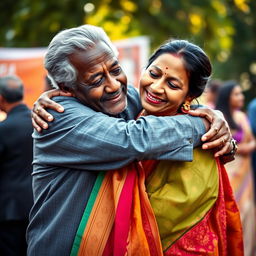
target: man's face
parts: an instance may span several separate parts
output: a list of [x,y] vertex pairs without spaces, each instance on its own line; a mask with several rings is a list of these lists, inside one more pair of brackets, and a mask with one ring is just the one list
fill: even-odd
[[127,96],[127,79],[119,64],[117,59],[107,45],[103,43],[98,43],[96,47],[86,51],[78,51],[70,56],[70,61],[76,69],[78,73],[76,86],[73,93],[82,103],[97,111],[112,115],[116,115],[122,112],[126,108]]

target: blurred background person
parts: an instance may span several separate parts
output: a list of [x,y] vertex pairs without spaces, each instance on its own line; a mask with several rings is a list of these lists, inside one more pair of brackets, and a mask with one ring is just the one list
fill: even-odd
[[32,126],[30,110],[23,102],[23,83],[17,76],[6,76],[0,78],[0,109],[6,113],[7,117],[4,121],[0,122],[0,206],[0,255],[7,256],[22,255],[26,255],[26,244],[25,235],[28,222],[29,211],[32,205],[32,181],[31,177],[32,167]]
[[[248,114],[251,127],[253,133],[255,138],[256,138],[256,98],[255,98],[249,103],[248,108]],[[252,159],[253,168],[254,176],[254,182],[255,194],[256,192],[256,148],[253,152]]]
[[213,109],[215,108],[216,101],[219,89],[222,83],[221,80],[215,79],[211,80],[210,80],[206,87],[205,91],[203,95],[205,101],[204,104]]
[[255,216],[253,175],[251,165],[251,157],[255,147],[255,141],[246,114],[241,110],[244,106],[244,96],[241,88],[238,82],[234,81],[228,81],[222,85],[219,91],[216,104],[216,109],[221,110],[223,113],[230,127],[233,137],[238,142],[238,147],[235,160],[225,165],[230,179],[231,185],[233,188],[240,212],[243,227],[245,256],[249,256],[254,255],[255,232],[256,228]]

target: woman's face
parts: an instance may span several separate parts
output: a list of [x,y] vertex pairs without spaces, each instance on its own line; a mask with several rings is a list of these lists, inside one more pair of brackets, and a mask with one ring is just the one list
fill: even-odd
[[230,107],[233,109],[241,109],[244,105],[244,95],[243,95],[241,87],[238,85],[234,87],[231,93],[230,98]]
[[146,110],[147,114],[160,115],[175,115],[181,105],[187,98],[188,93],[189,89],[189,78],[186,70],[184,66],[182,58],[168,53],[164,53],[157,58],[143,73],[140,82],[140,95],[143,108]]

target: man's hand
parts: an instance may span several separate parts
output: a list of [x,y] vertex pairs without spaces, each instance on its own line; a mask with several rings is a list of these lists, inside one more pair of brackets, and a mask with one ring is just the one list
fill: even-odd
[[58,112],[63,112],[64,108],[59,104],[51,100],[52,97],[59,96],[72,96],[72,94],[67,92],[64,92],[58,89],[53,89],[55,90],[50,90],[43,93],[41,95],[34,104],[33,107],[31,114],[33,127],[39,132],[41,132],[43,127],[43,129],[47,129],[48,127],[48,123],[46,122],[50,122],[54,119],[52,115],[48,113],[45,109],[49,108],[54,110]]
[[[233,147],[232,142],[231,144],[232,136],[228,125],[223,115],[220,111],[207,108],[200,108],[198,109],[189,111],[188,114],[195,116],[198,116],[204,118],[204,122],[206,126],[206,129],[208,129],[207,133],[202,136],[202,141],[205,142],[202,147],[204,149],[214,149],[215,151],[214,157],[215,156],[216,157],[228,154],[232,151]],[[227,161],[232,161],[234,157],[230,156],[232,157],[226,158]]]

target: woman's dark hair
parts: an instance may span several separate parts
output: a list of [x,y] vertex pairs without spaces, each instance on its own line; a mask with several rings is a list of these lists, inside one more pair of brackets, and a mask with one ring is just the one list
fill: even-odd
[[183,59],[184,65],[188,74],[189,80],[189,91],[188,93],[190,97],[196,98],[200,96],[203,92],[210,77],[212,71],[212,67],[210,61],[208,57],[202,49],[198,46],[185,40],[169,40],[164,44],[159,47],[153,54],[150,58],[148,63],[147,68],[161,55],[165,53],[169,53],[174,55],[179,56]]
[[230,108],[230,99],[232,92],[235,87],[239,85],[239,83],[238,82],[234,80],[231,80],[226,82],[220,87],[217,98],[216,105],[216,109],[220,110],[224,115],[224,116],[228,123],[230,127],[230,128],[235,130],[239,129],[238,125],[235,122],[232,116]]

